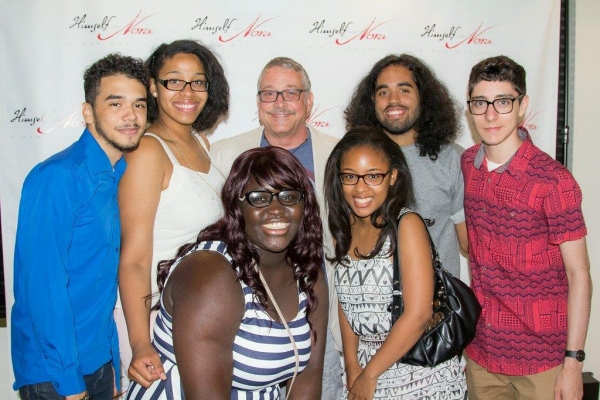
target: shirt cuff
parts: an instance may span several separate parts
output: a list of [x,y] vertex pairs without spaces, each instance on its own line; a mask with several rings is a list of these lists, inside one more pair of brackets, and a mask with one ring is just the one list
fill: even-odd
[[58,394],[62,396],[65,396],[77,394],[83,392],[87,390],[84,379],[81,369],[78,367],[72,370],[66,371],[59,374],[53,375],[50,380]]
[[462,208],[454,214],[450,216],[451,221],[456,225],[461,223],[465,222],[465,217],[464,208]]

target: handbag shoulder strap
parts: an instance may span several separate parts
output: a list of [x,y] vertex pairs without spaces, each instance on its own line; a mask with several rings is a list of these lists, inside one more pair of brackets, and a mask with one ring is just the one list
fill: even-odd
[[[422,221],[425,227],[428,237],[432,254],[432,258],[434,265],[434,267],[439,266],[441,267],[441,262],[436,248],[434,244],[429,231],[426,223],[420,214],[415,212],[409,208],[403,207],[400,212],[397,221],[396,231],[398,231],[402,218],[406,215],[410,213],[416,214]],[[399,267],[398,247],[397,243],[399,238],[396,238],[396,242],[394,254],[394,263],[396,267],[396,259]],[[394,272],[395,275],[397,269],[400,269],[395,267]],[[394,279],[397,277],[394,275]]]
[[[400,262],[398,244],[398,237],[394,246],[393,259],[392,304],[391,308],[392,316],[399,317],[403,310],[402,297]],[[397,221],[397,231],[398,231],[402,218],[409,213],[414,213],[422,220],[426,230],[430,244],[434,269],[442,266],[436,249],[426,224],[422,217],[417,213],[407,208],[402,208]]]
[[289,398],[293,385],[298,374],[299,368],[299,352],[293,335],[286,321],[284,316],[279,307],[262,273],[258,268],[258,266],[254,266],[258,271],[260,279],[264,286],[268,296],[272,303],[281,321],[285,328],[292,345],[295,359],[295,366],[293,375],[289,386],[287,390],[286,400]]

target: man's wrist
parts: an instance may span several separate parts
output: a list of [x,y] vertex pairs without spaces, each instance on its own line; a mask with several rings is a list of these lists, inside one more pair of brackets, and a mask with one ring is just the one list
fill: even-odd
[[565,357],[563,364],[563,370],[566,370],[579,374],[582,372],[583,368],[583,362],[580,362],[573,358],[569,357]]

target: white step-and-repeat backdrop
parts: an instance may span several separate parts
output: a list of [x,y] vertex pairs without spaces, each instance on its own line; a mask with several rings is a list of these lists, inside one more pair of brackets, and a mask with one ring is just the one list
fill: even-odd
[[[315,101],[308,123],[334,136],[342,136],[344,132],[343,111],[356,84],[377,60],[390,53],[409,53],[425,60],[448,86],[456,98],[465,105],[469,70],[476,62],[489,56],[507,54],[528,70],[528,92],[531,96],[530,107],[524,122],[536,143],[549,154],[555,154],[560,8],[560,0],[506,0],[501,2],[466,0],[377,0],[373,1],[339,0],[269,1],[265,0],[173,1],[128,1],[0,0],[0,141],[0,194],[7,298],[8,308],[12,303],[12,265],[17,212],[21,186],[28,171],[37,163],[67,146],[79,137],[84,126],[80,111],[83,98],[83,72],[87,66],[108,53],[117,52],[145,59],[158,44],[179,39],[194,39],[210,46],[221,57],[231,88],[230,114],[209,137],[211,141],[244,132],[258,125],[255,101],[258,74],[266,62],[277,56],[289,56],[303,64],[311,77]],[[465,115],[462,134],[458,141],[465,149],[476,141]]]

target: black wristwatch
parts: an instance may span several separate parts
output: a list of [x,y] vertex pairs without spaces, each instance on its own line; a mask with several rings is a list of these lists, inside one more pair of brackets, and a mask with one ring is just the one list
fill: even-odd
[[579,350],[575,351],[566,350],[565,352],[565,356],[575,358],[577,361],[582,362],[585,360],[585,353],[583,350]]

